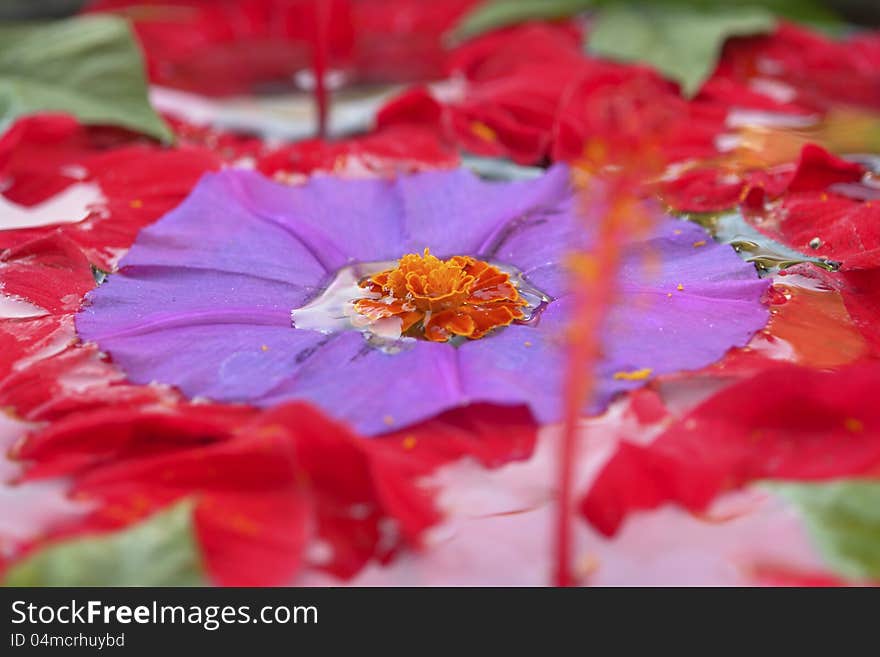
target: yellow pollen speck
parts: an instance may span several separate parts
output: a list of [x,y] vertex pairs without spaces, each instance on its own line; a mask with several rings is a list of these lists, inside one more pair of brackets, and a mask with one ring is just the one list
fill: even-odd
[[676,288],[678,291],[682,291],[684,290],[684,286],[680,283],[679,283]]
[[682,233],[683,232],[679,229],[676,229],[673,231],[675,235],[681,235]]
[[404,449],[410,450],[414,448],[417,443],[417,439],[411,435],[404,438],[402,442]]
[[652,370],[650,367],[632,371],[623,371],[617,372],[612,376],[616,380],[620,380],[635,381],[644,380],[650,377]]
[[530,341],[525,341],[524,344],[524,346],[529,347],[531,347],[533,343]]
[[855,418],[848,418],[844,421],[844,425],[847,430],[853,433],[861,433],[864,427],[863,423],[859,420]]
[[596,572],[600,566],[600,562],[597,556],[593,553],[585,553],[578,558],[575,563],[575,572],[579,579],[582,579],[588,577]]
[[389,415],[385,415],[383,418],[383,422],[387,425],[389,425],[389,426],[394,424],[394,420],[393,416]]
[[693,245],[695,248],[704,246],[706,245],[706,241],[705,240],[701,240],[693,243]]
[[828,199],[828,194],[823,192],[820,197],[820,199],[822,202],[826,202]]
[[267,352],[269,349],[269,347],[268,346],[264,344],[265,345],[261,345],[261,349],[263,352]]
[[470,127],[473,134],[482,140],[493,143],[497,141],[497,134],[493,129],[484,123],[480,122],[473,122]]
[[670,291],[668,294],[667,292],[667,297],[671,298],[673,295]]
[[265,425],[254,431],[256,436],[263,439],[269,439],[283,437],[286,433],[286,429],[282,426],[278,424]]
[[143,204],[141,200],[137,199],[130,201],[130,207],[137,209],[137,208],[141,208]]

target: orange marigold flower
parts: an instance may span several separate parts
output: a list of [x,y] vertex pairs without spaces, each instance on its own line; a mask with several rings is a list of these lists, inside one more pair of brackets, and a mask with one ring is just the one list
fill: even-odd
[[444,342],[455,336],[479,339],[494,329],[525,318],[522,308],[528,304],[520,296],[508,273],[489,263],[467,256],[455,256],[444,261],[431,254],[427,247],[423,255],[409,254],[402,257],[395,268],[383,271],[364,280],[360,285],[371,293],[373,297],[358,299],[354,305],[356,311],[372,320],[396,317],[401,320],[401,333],[437,342]]

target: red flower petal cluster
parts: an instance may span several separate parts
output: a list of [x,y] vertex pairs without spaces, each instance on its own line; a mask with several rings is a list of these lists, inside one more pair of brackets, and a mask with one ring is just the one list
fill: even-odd
[[598,476],[581,503],[581,513],[601,532],[612,536],[629,513],[674,503],[694,512],[703,512],[719,494],[764,479],[819,480],[850,475],[880,475],[880,409],[873,401],[880,392],[880,362],[864,362],[827,372],[785,364],[767,367],[755,375],[720,391],[673,424],[648,446],[624,442]]
[[880,188],[874,176],[858,163],[840,159],[814,144],[806,144],[796,163],[767,170],[756,169],[742,175],[721,169],[696,169],[662,185],[664,200],[675,209],[700,212],[725,210],[741,205],[747,219],[759,230],[799,251],[839,262],[844,270],[868,269],[880,266]]
[[[56,537],[121,528],[183,498],[195,498],[195,525],[209,574],[216,583],[226,585],[265,585],[289,583],[307,559],[339,576],[350,576],[372,557],[385,558],[405,542],[416,542],[420,533],[437,519],[430,499],[414,489],[411,479],[394,491],[386,491],[380,476],[382,464],[372,453],[371,442],[358,438],[305,405],[288,405],[259,414],[244,407],[175,405],[171,406],[128,408],[116,407],[68,416],[26,440],[14,456],[32,464],[25,475],[26,482],[51,475],[72,477],[71,496],[94,505],[94,510],[68,527],[59,527]],[[403,503],[406,512],[398,519],[394,507]],[[325,548],[321,555],[314,548],[316,540]],[[315,554],[307,556],[307,544]]]
[[429,3],[419,0],[235,0],[100,0],[90,5],[88,11],[116,13],[130,19],[146,55],[149,78],[154,83],[208,95],[219,96],[248,93],[263,88],[291,86],[294,76],[310,67],[317,26],[319,2],[323,4],[331,67],[344,73],[349,80],[357,82],[408,81],[440,77],[447,51],[442,36],[478,0],[447,0]]
[[74,185],[91,185],[99,193],[85,216],[70,224],[70,214],[78,208],[57,208],[58,216],[45,217],[39,227],[10,230],[3,226],[0,217],[0,248],[16,245],[26,240],[52,233],[64,235],[82,248],[92,263],[103,269],[110,269],[123,249],[128,248],[140,228],[154,221],[183,200],[197,180],[206,172],[220,168],[222,160],[208,149],[184,146],[170,150],[126,133],[85,127],[66,115],[38,115],[21,119],[0,140],[0,176],[6,183],[1,195],[16,205],[35,208],[60,192]]
[[669,161],[715,154],[715,136],[723,129],[727,108],[683,101],[674,85],[665,81],[650,69],[594,59],[583,55],[582,30],[574,23],[550,24],[534,23],[490,33],[464,45],[449,57],[448,72],[460,88],[442,93],[417,88],[392,101],[379,113],[379,126],[408,122],[431,125],[448,139],[477,154],[508,157],[525,165],[551,160],[597,159],[604,162],[622,159],[646,141],[654,141]]
[[257,160],[257,167],[262,173],[280,180],[296,182],[297,178],[316,172],[323,172],[352,177],[389,177],[402,173],[411,173],[424,170],[455,167],[460,161],[457,152],[441,141],[436,134],[419,126],[401,125],[379,130],[362,137],[358,137],[338,142],[329,142],[318,140],[307,140],[283,146],[265,153]]
[[448,57],[449,84],[414,88],[388,103],[378,118],[380,126],[410,122],[430,126],[451,142],[477,154],[510,158],[526,165],[552,160],[622,161],[648,143],[669,163],[720,155],[720,139],[732,130],[733,110],[751,110],[814,118],[842,105],[872,109],[878,107],[876,37],[870,36],[841,43],[786,23],[772,35],[730,40],[715,74],[691,102],[680,98],[677,87],[646,67],[598,60],[583,54],[583,33],[576,23],[548,24],[532,23],[495,31],[466,43]]
[[880,57],[875,33],[840,41],[790,23],[783,23],[773,34],[729,41],[715,75],[702,88],[701,97],[731,106],[800,114],[823,113],[842,104],[880,110]]

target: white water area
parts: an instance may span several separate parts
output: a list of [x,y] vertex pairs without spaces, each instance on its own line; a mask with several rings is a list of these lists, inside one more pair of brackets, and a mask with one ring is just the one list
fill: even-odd
[[30,207],[19,205],[0,195],[0,230],[13,230],[46,226],[79,223],[88,217],[93,206],[102,205],[106,201],[98,184],[87,182],[77,182],[44,202]]
[[0,292],[0,319],[30,319],[48,315],[47,311],[18,297],[6,295]]

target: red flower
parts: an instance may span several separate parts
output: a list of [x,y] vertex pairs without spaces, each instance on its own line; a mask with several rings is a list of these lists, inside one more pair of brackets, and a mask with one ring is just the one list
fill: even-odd
[[429,126],[447,139],[476,154],[511,158],[522,164],[540,163],[548,159],[561,160],[600,159],[602,164],[621,161],[643,151],[647,141],[668,161],[715,154],[715,136],[724,129],[727,107],[681,100],[676,87],[645,67],[624,65],[590,58],[583,54],[581,29],[572,23],[548,24],[535,23],[492,32],[462,46],[449,57],[448,74],[452,76],[452,91],[434,92],[416,88],[391,101],[380,111],[377,121],[380,126],[410,122]]
[[[778,235],[783,242],[802,252],[811,253],[841,263],[841,270],[856,270],[880,267],[880,199],[859,198],[859,186],[853,185],[854,198],[835,190],[828,193],[796,194],[784,198],[781,205],[769,214],[770,221],[777,220],[779,224]],[[776,232],[766,230],[772,237]]]
[[579,31],[569,25],[528,24],[486,35],[466,44],[450,56],[449,74],[465,79],[463,91],[458,98],[442,101],[423,89],[415,89],[393,100],[380,111],[376,123],[380,127],[403,123],[415,123],[429,126],[450,141],[478,154],[510,157],[518,162],[529,164],[540,161],[549,155],[554,123],[559,104],[566,89],[577,81],[579,73],[587,63],[580,50]]
[[821,34],[790,23],[783,23],[773,34],[729,41],[714,76],[703,87],[700,97],[727,105],[789,112],[825,112],[835,106],[846,105],[880,109],[880,70],[875,34],[842,41],[833,40]]
[[32,206],[49,198],[82,179],[83,174],[78,167],[85,155],[99,153],[111,148],[130,144],[139,138],[123,129],[99,127],[83,127],[71,116],[63,114],[41,114],[22,118],[13,123],[0,138],[0,170],[6,182],[2,190],[3,196],[15,203],[26,206]]
[[426,2],[422,0],[363,0],[353,3],[351,8],[354,37],[351,65],[354,80],[365,82],[412,81],[439,78],[443,73],[447,52],[444,40],[447,32],[466,11],[477,4],[480,0],[445,0],[441,2]]
[[96,285],[91,268],[82,250],[71,240],[55,231],[44,236],[29,240],[0,253],[0,287],[5,295],[34,305],[34,310],[29,316],[0,319],[0,406],[10,408],[20,417],[33,421],[51,420],[74,411],[110,404],[130,405],[176,399],[176,395],[166,388],[127,385],[120,371],[102,358],[95,348],[78,344],[71,316],[79,309],[83,295]]
[[[310,66],[310,44],[316,35],[315,0],[99,0],[89,7],[88,11],[117,13],[130,19],[145,52],[149,78],[155,83],[211,95],[226,95],[251,91],[259,84],[289,83],[294,73]],[[346,57],[351,49],[352,33],[349,3],[344,0],[332,0],[328,35],[331,53],[336,61]]]
[[[33,310],[24,317],[3,318],[0,323],[0,405],[10,406],[2,391],[10,388],[9,381],[19,376],[20,372],[13,373],[14,366],[26,356],[32,358],[42,350],[50,354],[64,347],[64,342],[72,339],[72,331],[57,346],[57,337],[61,331],[64,315],[78,309],[81,297],[95,284],[88,262],[75,244],[59,235],[50,235],[21,243],[0,253],[0,290],[4,295],[33,305]],[[37,385],[43,392],[52,386],[44,381]]]
[[[806,275],[821,281],[822,285],[839,293],[852,322],[864,339],[874,356],[880,355],[880,297],[880,268],[835,272],[829,272],[804,265],[791,269],[788,273]],[[820,332],[819,339],[828,334],[828,330]]]
[[257,168],[263,173],[283,180],[298,175],[304,176],[317,171],[334,173],[346,176],[390,176],[430,169],[455,167],[459,161],[457,153],[441,142],[436,133],[414,125],[401,125],[382,129],[367,135],[337,142],[310,140],[287,145],[265,154],[258,159]]
[[577,85],[568,90],[560,105],[556,138],[551,156],[555,160],[578,160],[583,158],[595,165],[625,162],[639,162],[649,153],[660,160],[656,165],[696,158],[711,157],[717,155],[716,136],[724,131],[728,107],[698,102],[688,102],[681,98],[675,85],[664,80],[652,71],[635,66],[605,65],[583,76]]
[[797,162],[766,169],[752,169],[744,172],[737,170],[734,159],[729,167],[698,168],[688,171],[670,181],[663,182],[659,190],[665,202],[677,210],[695,212],[710,212],[730,209],[741,203],[761,211],[766,200],[776,199],[787,193],[820,193],[826,192],[833,184],[859,181],[865,173],[865,168],[856,163],[843,160],[814,144],[807,144],[802,149]]
[[[27,464],[25,481],[63,476],[71,479],[70,495],[96,505],[85,517],[67,521],[49,534],[50,539],[122,528],[182,498],[196,499],[196,528],[210,577],[220,585],[268,585],[289,583],[305,563],[344,578],[355,574],[369,559],[387,560],[403,545],[417,546],[424,530],[438,520],[430,491],[418,488],[416,481],[442,464],[473,452],[486,465],[495,466],[530,454],[534,441],[534,425],[527,413],[482,407],[458,410],[397,435],[373,440],[360,438],[306,406],[295,403],[260,412],[244,407],[216,405],[149,404],[111,407],[69,415],[23,441],[14,456]],[[18,555],[41,544],[45,538],[22,548]]]
[[800,159],[791,178],[781,178],[781,201],[766,208],[763,195],[757,187],[748,191],[747,202],[754,212],[746,216],[759,230],[797,250],[841,262],[844,270],[871,268],[880,265],[880,203],[880,193],[874,188],[860,182],[866,173],[863,167],[855,163],[842,160],[813,145],[809,144],[803,148]]
[[98,0],[88,10],[115,12],[131,19],[146,56],[151,82],[209,95],[219,96],[254,92],[262,87],[291,86],[293,75],[311,66],[312,47],[318,36],[316,9],[320,1],[326,3],[328,49],[332,68],[345,71],[349,78],[359,82],[402,81],[435,78],[441,74],[446,53],[443,35],[478,0],[446,0],[436,3],[419,0],[361,0],[355,3],[344,0]]
[[744,173],[716,168],[689,171],[673,180],[662,183],[660,190],[665,202],[678,210],[703,212],[728,209],[742,202],[749,222],[769,236],[802,252],[841,262],[843,270],[866,269],[880,266],[880,192],[868,176],[864,167],[856,163],[840,159],[814,144],[807,144],[802,150],[798,162],[766,170],[755,170]]
[[80,207],[60,208],[57,217],[48,217],[37,227],[14,230],[0,230],[0,248],[17,245],[27,240],[54,232],[64,235],[83,248],[90,261],[101,268],[110,269],[122,250],[128,248],[140,228],[156,220],[182,200],[203,173],[221,167],[220,157],[204,149],[185,147],[168,150],[142,140],[129,141],[117,131],[88,128],[63,115],[39,115],[21,119],[0,141],[0,174],[8,183],[2,194],[12,202],[27,207],[34,206],[75,184],[97,186],[98,197],[81,220],[71,223],[71,212],[81,211]]
[[[306,543],[316,538],[327,542],[327,562],[316,564],[340,576],[351,575],[371,557],[386,557],[404,541],[416,541],[420,532],[437,518],[428,499],[413,491],[411,481],[397,491],[411,497],[405,524],[383,535],[383,526],[395,518],[387,510],[398,502],[388,499],[374,476],[370,442],[356,437],[304,405],[287,405],[259,414],[243,407],[184,406],[113,409],[69,416],[25,441],[15,456],[32,464],[26,474],[27,480],[63,475],[73,477],[70,495],[96,504],[95,510],[72,525],[58,528],[55,537],[102,531],[126,526],[177,500],[190,497],[196,499],[196,529],[209,572],[216,583],[226,585],[275,585],[289,582],[302,565]],[[412,499],[425,502],[413,511]]]
[[79,307],[81,297],[96,285],[88,261],[80,249],[70,240],[56,233],[50,233],[44,237],[22,242],[0,253],[0,262],[4,263],[0,271],[0,281],[5,294],[22,298],[53,314],[76,311]]
[[526,407],[501,407],[488,404],[475,404],[447,412],[413,427],[371,439],[386,463],[392,463],[412,477],[427,475],[439,467],[466,457],[472,458],[488,469],[496,468],[513,461],[529,459],[535,447],[537,426]]
[[790,568],[787,564],[761,563],[750,566],[749,573],[752,579],[760,586],[787,587],[832,587],[859,586],[839,577],[825,572],[804,571]]
[[703,511],[719,494],[761,479],[818,480],[880,471],[880,409],[874,401],[880,393],[880,363],[870,362],[845,367],[834,373],[781,364],[722,390],[667,429],[651,445],[641,446],[624,441],[598,476],[580,506],[582,513],[597,529],[610,536],[616,532],[627,514],[673,502],[695,512]]
[[265,154],[269,149],[264,141],[259,137],[248,133],[232,132],[207,124],[195,124],[177,116],[166,115],[162,118],[170,125],[177,139],[177,145],[210,150],[225,162],[232,164],[243,161],[255,160]]

